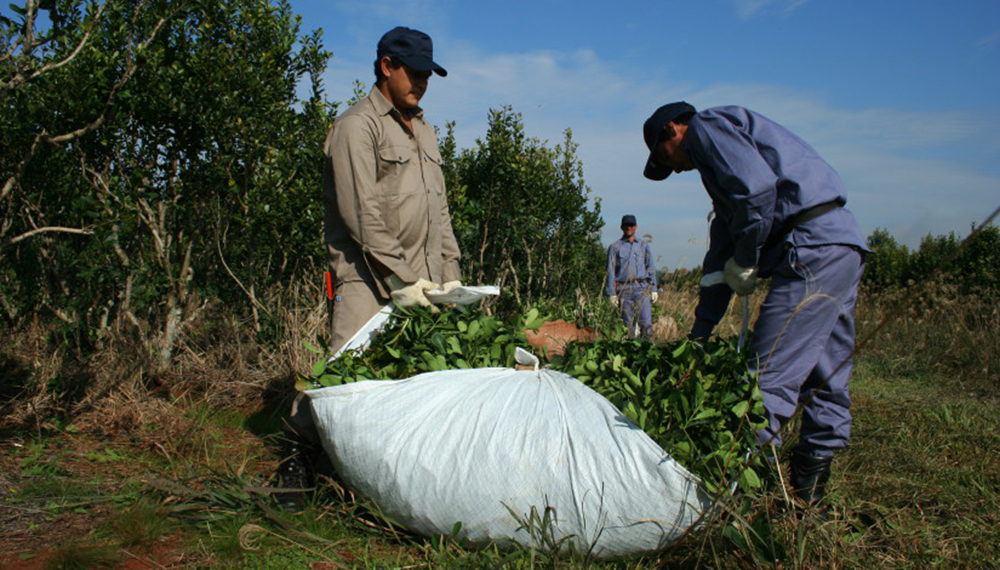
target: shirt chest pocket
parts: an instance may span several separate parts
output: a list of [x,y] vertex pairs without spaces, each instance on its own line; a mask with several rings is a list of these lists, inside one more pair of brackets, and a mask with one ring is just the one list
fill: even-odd
[[378,157],[376,187],[376,192],[381,196],[388,196],[414,192],[420,188],[412,183],[407,183],[408,172],[414,167],[414,150],[406,146],[394,146],[386,146],[378,148]]
[[618,256],[619,260],[623,263],[629,262],[630,260],[634,261],[638,261],[640,252],[635,248],[629,248],[620,248],[618,251]]
[[434,145],[425,149],[423,155],[423,171],[428,190],[438,196],[444,195],[445,190],[445,185],[443,173],[441,166],[442,160],[438,147]]

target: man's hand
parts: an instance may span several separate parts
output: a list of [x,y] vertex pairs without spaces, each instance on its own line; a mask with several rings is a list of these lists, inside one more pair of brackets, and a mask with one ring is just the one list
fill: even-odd
[[619,305],[619,297],[616,295],[610,295],[608,299],[610,304],[618,309]]
[[651,302],[655,304],[658,300],[659,295],[657,291],[653,291],[650,296],[651,300]]
[[404,308],[418,306],[430,307],[433,312],[437,312],[438,309],[430,303],[425,294],[426,291],[440,289],[440,285],[421,278],[415,283],[408,285],[403,282],[400,278],[393,274],[387,277],[386,281],[391,290],[390,295],[394,303],[399,307]]
[[463,286],[460,280],[452,280],[454,281],[449,281],[443,284],[442,289],[446,294],[455,288]]
[[725,264],[724,269],[724,276],[726,284],[738,295],[750,295],[754,290],[756,281],[757,267],[746,268],[737,264],[734,258],[730,258]]

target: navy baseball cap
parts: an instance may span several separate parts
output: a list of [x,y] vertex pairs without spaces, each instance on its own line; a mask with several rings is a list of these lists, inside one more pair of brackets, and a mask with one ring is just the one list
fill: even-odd
[[621,224],[623,226],[632,226],[637,225],[636,218],[634,215],[625,215],[622,217]]
[[643,132],[645,142],[650,152],[643,174],[646,178],[657,181],[666,179],[672,173],[672,167],[659,165],[653,158],[653,152],[659,142],[664,127],[670,122],[687,115],[691,115],[697,113],[696,108],[686,102],[681,101],[665,105],[657,109],[644,123]]
[[426,33],[405,27],[399,26],[385,33],[378,43],[376,56],[380,59],[385,56],[390,56],[412,69],[423,71],[433,71],[441,76],[447,76],[447,71],[433,60],[433,53],[432,40]]

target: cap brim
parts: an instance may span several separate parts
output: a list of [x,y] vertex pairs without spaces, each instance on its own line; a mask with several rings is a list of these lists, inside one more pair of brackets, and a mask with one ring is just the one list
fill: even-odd
[[432,71],[443,77],[447,75],[447,71],[442,67],[431,59],[426,57],[413,56],[404,58],[403,57],[395,56],[398,60],[411,69],[422,71]]
[[644,169],[643,175],[648,179],[656,181],[661,181],[669,177],[672,172],[671,168],[662,166],[654,161],[651,152],[651,154]]

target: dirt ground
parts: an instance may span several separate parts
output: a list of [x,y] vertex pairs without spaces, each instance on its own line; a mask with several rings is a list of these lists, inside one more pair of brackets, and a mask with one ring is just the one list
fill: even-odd
[[[109,567],[129,570],[175,568],[186,568],[195,562],[182,530],[176,531],[149,544],[125,548],[107,528],[136,497],[132,496],[122,502],[107,500],[129,484],[142,483],[152,477],[169,477],[169,473],[157,473],[136,458],[158,453],[177,456],[176,438],[191,437],[193,427],[177,417],[167,418],[165,408],[152,402],[140,413],[108,414],[106,410],[82,418],[69,430],[49,432],[42,440],[27,441],[23,431],[0,425],[0,568],[7,570],[32,570],[50,567],[50,561],[65,547],[99,547],[116,562]],[[276,456],[262,438],[242,428],[213,428],[214,436],[224,442],[226,450],[221,456],[252,458],[240,464],[248,473],[267,476],[274,471]],[[91,497],[68,497],[46,496],[37,492],[39,484],[58,491],[60,484],[72,489],[86,489]],[[136,422],[156,420],[157,429],[138,430]]]

